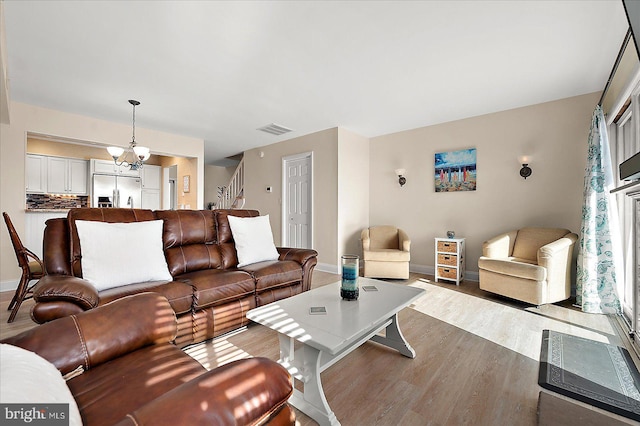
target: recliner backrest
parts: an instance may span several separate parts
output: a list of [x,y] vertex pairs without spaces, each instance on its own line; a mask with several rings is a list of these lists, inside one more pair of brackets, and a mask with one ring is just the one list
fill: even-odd
[[216,242],[216,227],[213,210],[161,210],[155,212],[157,218],[164,220],[163,231],[163,241],[167,265],[172,276],[189,272],[206,269],[219,269],[222,264],[222,257]]
[[523,228],[518,231],[513,250],[513,257],[529,260],[537,263],[537,254],[540,247],[555,241],[570,233],[570,231],[566,229],[554,228]]

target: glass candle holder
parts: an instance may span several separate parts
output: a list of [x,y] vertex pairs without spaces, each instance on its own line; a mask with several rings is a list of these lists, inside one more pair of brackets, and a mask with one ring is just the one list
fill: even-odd
[[342,299],[349,300],[357,300],[359,295],[358,279],[359,271],[359,257],[356,255],[341,255],[342,273],[342,279],[340,291]]

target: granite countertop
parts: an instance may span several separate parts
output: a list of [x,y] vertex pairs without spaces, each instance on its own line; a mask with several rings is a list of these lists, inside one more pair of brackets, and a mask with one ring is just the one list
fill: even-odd
[[27,213],[68,213],[70,209],[28,209],[28,208],[24,210]]

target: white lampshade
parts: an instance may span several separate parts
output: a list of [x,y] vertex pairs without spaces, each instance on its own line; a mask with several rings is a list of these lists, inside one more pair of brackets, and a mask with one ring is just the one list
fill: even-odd
[[133,149],[137,157],[141,159],[143,161],[147,160],[150,156],[149,148],[141,146],[135,146]]
[[400,169],[396,169],[395,171],[396,175],[400,176],[404,176],[406,172],[406,170],[402,168]]
[[530,164],[532,159],[531,156],[525,155],[523,155],[518,157],[519,164]]
[[111,146],[112,147],[108,147],[107,149],[110,155],[115,158],[119,158],[122,154],[124,151],[124,149],[119,147],[115,147]]

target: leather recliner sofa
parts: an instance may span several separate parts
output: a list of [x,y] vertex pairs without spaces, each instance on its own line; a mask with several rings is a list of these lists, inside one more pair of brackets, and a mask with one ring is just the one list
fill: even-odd
[[[293,390],[290,376],[286,369],[274,361],[264,358],[239,359],[209,371],[172,343],[178,330],[176,316],[166,298],[155,293],[144,293],[125,297],[97,308],[55,320],[6,339],[1,342],[31,351],[53,364],[67,379],[66,384],[77,407],[83,425],[264,425],[295,425],[295,415],[287,401]],[[22,387],[3,382],[3,387]],[[25,368],[20,365],[9,368]]]
[[[33,289],[35,304],[30,314],[35,322],[42,323],[92,309],[128,295],[149,291],[159,293],[167,298],[178,318],[178,331],[175,344],[181,347],[210,339],[247,324],[246,312],[250,309],[306,291],[310,289],[312,272],[317,262],[317,251],[309,249],[277,248],[280,259],[255,263],[237,269],[238,261],[228,216],[255,217],[260,213],[255,210],[180,210],[155,211],[139,209],[80,208],[71,210],[66,218],[49,220],[46,224],[43,245],[43,259],[47,275],[36,284]],[[82,253],[75,221],[80,220],[111,222],[137,222],[163,219],[163,241],[165,258],[173,280],[135,283],[99,291],[82,277]]]

